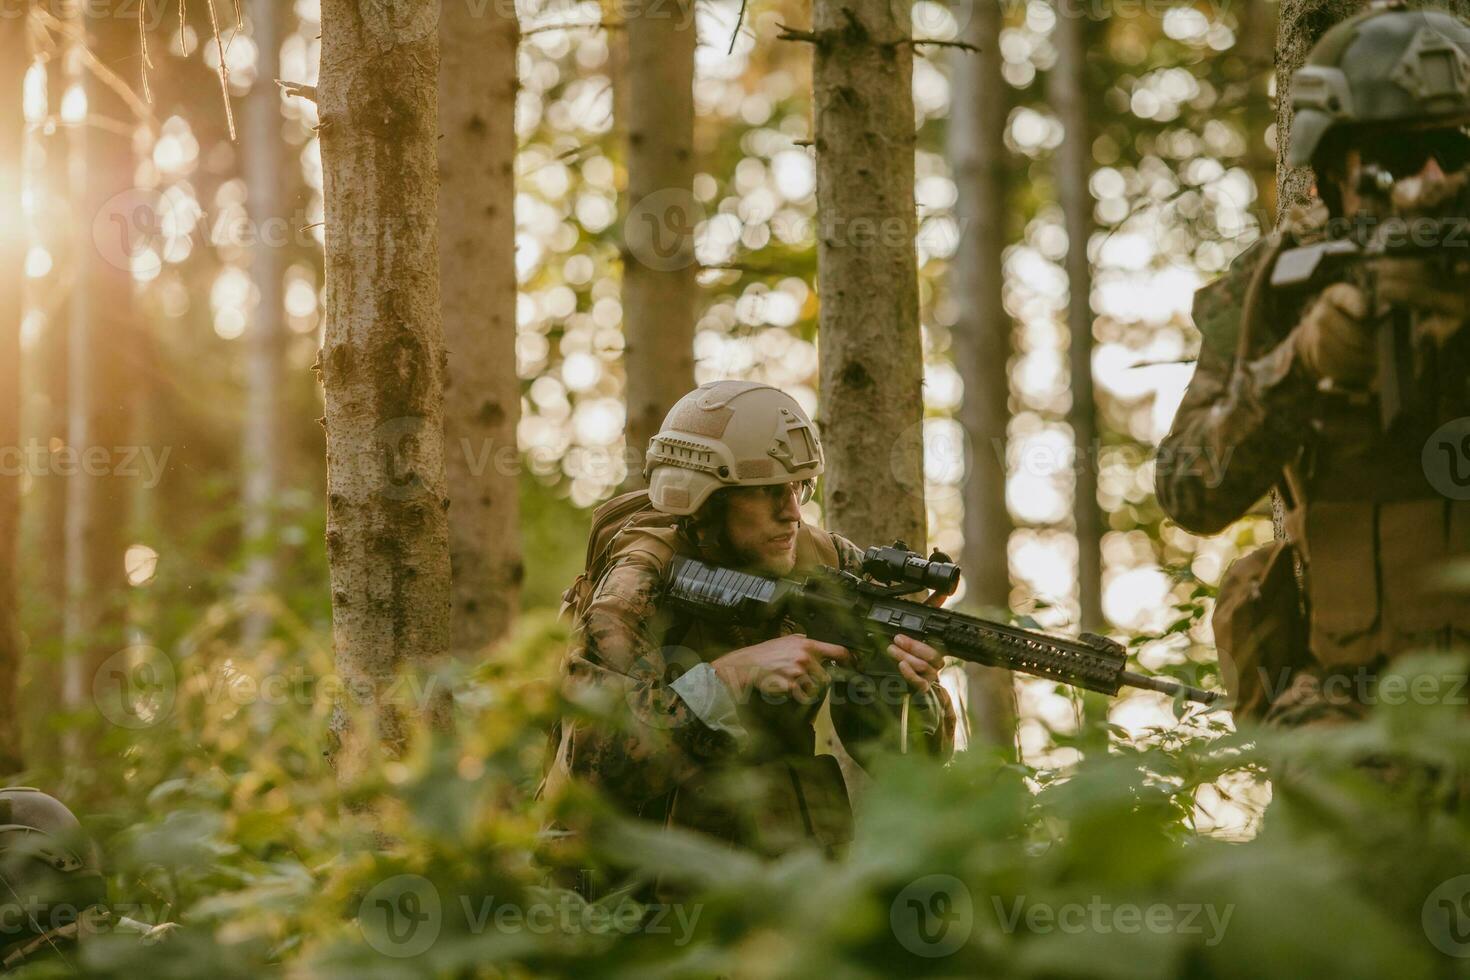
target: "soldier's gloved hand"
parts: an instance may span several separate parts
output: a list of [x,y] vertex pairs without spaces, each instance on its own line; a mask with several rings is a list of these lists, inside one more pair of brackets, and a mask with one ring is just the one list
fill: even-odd
[[1425,313],[1417,325],[1420,335],[1430,337],[1440,344],[1459,329],[1470,316],[1470,292],[1466,279],[1422,258],[1384,257],[1369,262],[1368,269],[1374,277],[1379,310],[1396,305],[1406,306]]
[[939,671],[943,664],[943,655],[932,646],[916,638],[898,633],[887,649],[888,655],[897,661],[900,672],[916,691],[923,693],[939,683]]
[[1324,289],[1305,314],[1291,336],[1298,360],[1312,378],[1329,378],[1335,383],[1356,386],[1365,384],[1372,376],[1376,363],[1375,339],[1365,324],[1366,304],[1362,291],[1350,283],[1335,283]]
[[711,662],[713,669],[739,701],[755,690],[769,695],[794,697],[805,703],[819,699],[831,680],[823,662],[832,662],[853,665],[853,654],[845,647],[812,639],[803,634],[789,634],[731,652]]

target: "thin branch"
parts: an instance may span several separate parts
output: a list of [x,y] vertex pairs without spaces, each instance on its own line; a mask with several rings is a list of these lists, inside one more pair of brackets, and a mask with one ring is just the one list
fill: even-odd
[[823,38],[815,32],[796,29],[783,24],[778,25],[779,32],[777,36],[777,40],[802,42],[820,45],[824,43]]
[[737,16],[737,20],[732,32],[727,50],[727,55],[733,54],[733,48],[738,37],[743,21],[747,6],[747,0],[741,0],[741,4]]
[[593,29],[618,30],[626,25],[622,22],[592,21],[594,22],[579,22],[560,24],[548,24],[530,28],[519,33],[519,37],[523,38],[543,33],[560,30]]
[[230,102],[228,87],[229,72],[226,60],[226,54],[218,24],[214,0],[206,0],[220,64],[218,73],[230,140],[236,142],[237,138],[232,108]]
[[149,104],[153,102],[149,85],[148,71],[154,67],[150,57],[144,16],[146,5],[140,2],[139,6],[138,25],[139,38],[141,47],[141,61],[140,74],[144,101]]
[[278,79],[274,80],[285,96],[302,98],[312,102],[317,102],[317,90],[315,86]]
[[738,262],[718,263],[700,264],[696,270],[700,272],[736,272],[756,276],[788,277],[791,273],[788,269]]
[[156,121],[150,106],[140,99],[128,83],[95,56],[88,48],[81,28],[56,17],[37,4],[31,7],[32,14],[42,22],[43,26],[75,42],[84,62],[96,78],[109,88],[132,109],[138,120],[152,124]]
[[911,38],[897,42],[900,46],[905,44],[913,46],[926,45],[931,46],[950,47],[978,53],[980,50],[978,46],[965,41],[921,38]]

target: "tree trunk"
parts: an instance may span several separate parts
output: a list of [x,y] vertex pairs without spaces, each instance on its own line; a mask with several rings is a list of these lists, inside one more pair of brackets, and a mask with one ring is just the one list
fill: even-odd
[[[132,482],[113,467],[132,438],[136,383],[134,289],[130,260],[151,229],[139,223],[138,211],[152,203],[152,198],[134,190],[133,109],[108,85],[87,70],[84,81],[89,123],[75,128],[71,195],[83,220],[78,221],[68,351],[68,450],[81,461],[75,474],[68,476],[66,563],[67,573],[63,702],[69,710],[89,711],[101,664],[126,644],[126,581],[124,559],[133,498]],[[136,24],[126,18],[88,17],[83,20],[91,56],[122,78],[135,78],[139,46]],[[75,758],[83,743],[74,731],[66,753]],[[112,129],[90,124],[99,119],[111,121]]]
[[1052,38],[1058,54],[1047,84],[1050,101],[1064,129],[1064,139],[1055,154],[1055,178],[1067,234],[1068,248],[1065,265],[1069,287],[1068,316],[1070,385],[1072,397],[1068,420],[1074,434],[1075,472],[1074,521],[1078,548],[1079,620],[1084,629],[1100,629],[1105,625],[1101,606],[1101,538],[1104,523],[1097,501],[1097,456],[1098,436],[1092,372],[1093,316],[1090,300],[1091,278],[1088,244],[1093,225],[1093,201],[1089,188],[1091,155],[1085,63],[1087,22],[1077,9],[1060,8]]
[[437,237],[437,3],[425,0],[389,5],[323,0],[319,97],[325,204],[325,338],[317,361],[325,392],[328,463],[327,545],[332,593],[334,654],[338,675],[361,714],[350,716],[346,696],[336,704],[327,754],[343,784],[352,784],[380,754],[398,755],[405,746],[413,711],[441,712],[441,702],[391,685],[407,669],[429,666],[448,650],[450,578],[443,428],[444,347],[441,323]]
[[[252,0],[249,10],[252,37],[257,47],[257,77],[245,102],[242,150],[248,210],[255,227],[250,274],[260,295],[246,340],[246,410],[244,423],[243,470],[244,545],[248,556],[243,585],[246,595],[258,596],[275,591],[277,579],[275,506],[280,490],[281,463],[285,447],[284,387],[282,383],[286,340],[283,300],[283,261],[286,242],[276,236],[285,217],[283,205],[283,156],[281,96],[275,80],[279,75],[280,25],[278,0]],[[259,643],[269,624],[268,617],[258,611],[245,618],[244,629],[247,644]]]
[[626,13],[627,199],[623,249],[623,311],[627,416],[625,435],[630,468],[623,490],[646,486],[641,474],[642,456],[673,403],[695,386],[693,344],[697,284],[693,234],[697,207],[693,194],[693,75],[696,38],[692,0],[631,0]]
[[1284,214],[1291,207],[1304,204],[1309,200],[1313,181],[1310,167],[1292,168],[1285,162],[1293,115],[1291,104],[1292,76],[1304,63],[1310,49],[1331,26],[1365,8],[1361,0],[1280,0],[1279,18],[1276,37],[1276,55],[1277,213]]
[[453,585],[451,649],[459,656],[471,656],[507,634],[518,606],[523,569],[519,540],[518,468],[517,427],[520,414],[520,384],[516,369],[516,302],[514,190],[516,62],[519,28],[513,7],[493,8],[482,17],[468,4],[452,3],[444,5],[440,25],[441,65],[439,84],[440,128],[445,135],[439,145],[441,265],[443,328],[448,353],[445,399],[445,428],[449,498],[449,538]]
[[864,546],[902,540],[915,551],[926,549],[922,425],[922,349],[918,313],[914,186],[915,125],[911,90],[912,54],[908,6],[879,0],[817,0],[813,7],[815,58],[814,70],[821,430],[826,462],[823,502],[827,527]]
[[[25,240],[20,189],[27,133],[23,107],[23,80],[31,58],[26,38],[27,22],[25,16],[12,16],[0,21],[0,135],[0,212],[6,232],[0,235],[0,453],[21,449],[20,330],[23,307]],[[24,467],[12,464],[0,466],[0,777],[23,768],[17,701],[18,680],[22,655],[17,572],[17,540],[19,531],[21,475]]]
[[[952,102],[947,140],[959,196],[955,208],[961,236],[949,272],[950,294],[960,315],[952,331],[955,364],[964,383],[964,399],[957,414],[971,445],[971,465],[965,485],[962,566],[966,571],[966,600],[980,606],[1008,610],[1011,585],[1006,545],[1013,527],[1006,503],[1006,429],[1010,417],[1008,360],[1011,354],[1011,320],[1003,304],[1003,253],[1006,242],[1008,153],[1003,140],[1011,100],[1001,72],[1002,60],[998,40],[1004,22],[1000,3],[978,3],[963,38],[979,51],[952,51]],[[1014,700],[1010,673],[974,665],[966,668],[971,742],[1010,743],[1014,737]]]

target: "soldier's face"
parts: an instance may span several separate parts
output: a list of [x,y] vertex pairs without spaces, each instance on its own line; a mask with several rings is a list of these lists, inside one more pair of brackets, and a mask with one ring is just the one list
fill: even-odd
[[795,566],[796,552],[796,533],[801,521],[798,497],[800,490],[799,481],[763,487],[739,487],[729,489],[725,535],[742,562],[769,574],[779,576],[789,574]]

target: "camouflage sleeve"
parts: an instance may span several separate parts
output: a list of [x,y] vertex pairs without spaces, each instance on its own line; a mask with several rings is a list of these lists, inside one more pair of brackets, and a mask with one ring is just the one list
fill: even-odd
[[860,548],[852,542],[844,537],[835,533],[829,533],[836,548],[839,558],[839,569],[862,577],[862,570],[864,550]]
[[[889,695],[880,680],[874,697],[852,696],[834,698],[832,708],[833,725],[849,754],[861,762],[864,751],[858,743],[881,741],[889,748],[896,748],[899,743],[898,722],[901,716],[903,698]],[[953,752],[956,715],[952,702],[942,687],[936,687],[924,694],[916,694],[909,698],[909,746],[921,746],[925,752],[947,758]],[[831,537],[838,552],[840,569],[861,576],[864,551],[843,536],[833,533]],[[907,682],[902,682],[902,691],[907,691]]]
[[1203,339],[1195,371],[1169,433],[1156,452],[1156,495],[1162,510],[1185,530],[1213,535],[1244,515],[1279,480],[1282,470],[1302,449],[1317,390],[1300,366],[1289,335],[1263,328],[1252,340],[1249,360],[1237,364],[1236,347],[1245,288],[1255,264],[1244,262],[1195,296],[1195,321]]
[[731,735],[708,728],[671,686],[680,670],[693,665],[663,643],[670,617],[657,606],[661,583],[657,567],[635,555],[614,564],[604,576],[574,630],[564,685],[567,698],[581,710],[571,741],[570,771],[638,812],[643,805],[671,791],[711,761],[733,754],[738,749]]

